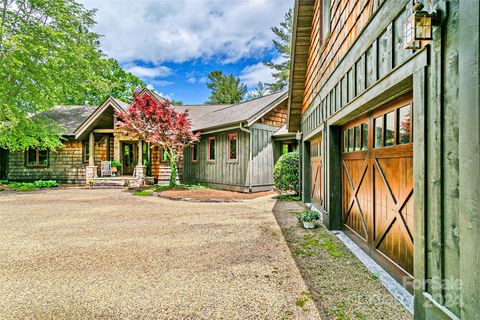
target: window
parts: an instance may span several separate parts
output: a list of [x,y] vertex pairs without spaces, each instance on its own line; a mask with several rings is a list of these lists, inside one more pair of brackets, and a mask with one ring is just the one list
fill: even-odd
[[354,127],[354,151],[358,151],[361,150],[361,126],[359,125]]
[[215,161],[215,137],[209,137],[208,140],[208,145],[207,160],[210,161]]
[[394,113],[393,111],[391,112],[386,114],[385,117],[385,135],[384,146],[391,146],[395,144],[395,132]]
[[193,144],[191,147],[192,159],[191,157],[192,162],[197,162],[198,160],[198,144]]
[[398,110],[398,144],[406,144],[410,143],[411,129],[411,111],[410,104],[399,109]]
[[228,160],[237,160],[237,134],[228,134]]
[[343,152],[348,152],[348,132],[346,129],[343,133],[344,138],[343,143]]
[[163,149],[160,149],[160,162],[168,162],[168,156],[167,152]]
[[83,145],[82,156],[83,154],[83,162],[85,163],[89,161],[89,142],[84,142]]
[[319,144],[317,143],[315,143],[311,145],[311,157],[318,157],[319,155],[318,150]]
[[367,150],[368,148],[368,123],[364,123],[361,125],[362,129],[362,150]]
[[25,163],[27,167],[47,167],[48,165],[48,151],[46,150],[40,150],[37,148],[31,148],[26,151],[25,159],[26,157],[26,163]]
[[374,119],[374,130],[375,128],[374,134],[374,138],[375,138],[374,142],[374,146],[375,148],[379,148],[383,146],[383,116],[379,117]]
[[354,149],[354,133],[353,128],[349,128],[348,131],[349,138],[348,143],[348,152],[352,152]]

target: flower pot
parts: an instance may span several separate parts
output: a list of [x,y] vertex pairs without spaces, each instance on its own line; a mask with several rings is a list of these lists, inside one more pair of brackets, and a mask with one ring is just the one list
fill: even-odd
[[305,222],[304,220],[303,225],[303,227],[306,229],[314,229],[315,227],[315,222]]

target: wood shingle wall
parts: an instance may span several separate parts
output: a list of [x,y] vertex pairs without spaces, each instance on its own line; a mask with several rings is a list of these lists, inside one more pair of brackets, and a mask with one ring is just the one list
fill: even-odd
[[49,165],[45,168],[27,168],[25,165],[25,152],[14,152],[10,153],[9,162],[9,171],[8,178],[11,180],[28,181],[43,180],[55,180],[59,182],[70,183],[85,183],[85,165],[82,158],[82,145],[81,141],[75,140],[69,140],[64,142],[65,148],[56,152],[50,151],[49,154]]

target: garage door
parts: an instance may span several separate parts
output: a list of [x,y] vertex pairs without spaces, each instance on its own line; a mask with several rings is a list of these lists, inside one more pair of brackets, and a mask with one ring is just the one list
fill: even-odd
[[407,94],[380,108],[368,116],[354,120],[343,127],[342,153],[342,207],[344,227],[348,234],[368,253],[379,262],[410,290],[413,273],[413,163],[412,118],[413,107],[411,94]]
[[323,172],[322,167],[321,139],[321,135],[310,141],[310,157],[311,169],[310,171],[311,175],[311,187],[310,185],[311,199],[312,203],[318,208],[323,207],[323,195],[322,172]]

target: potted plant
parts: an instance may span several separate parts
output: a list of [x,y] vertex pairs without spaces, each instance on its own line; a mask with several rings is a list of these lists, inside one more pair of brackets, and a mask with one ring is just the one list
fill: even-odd
[[307,229],[311,229],[315,228],[318,224],[318,220],[321,218],[317,212],[309,210],[305,210],[299,214],[298,217],[299,222],[302,223],[304,228]]
[[119,168],[123,165],[118,161],[115,160],[111,161],[112,172],[112,176],[115,176],[118,171],[118,167]]

